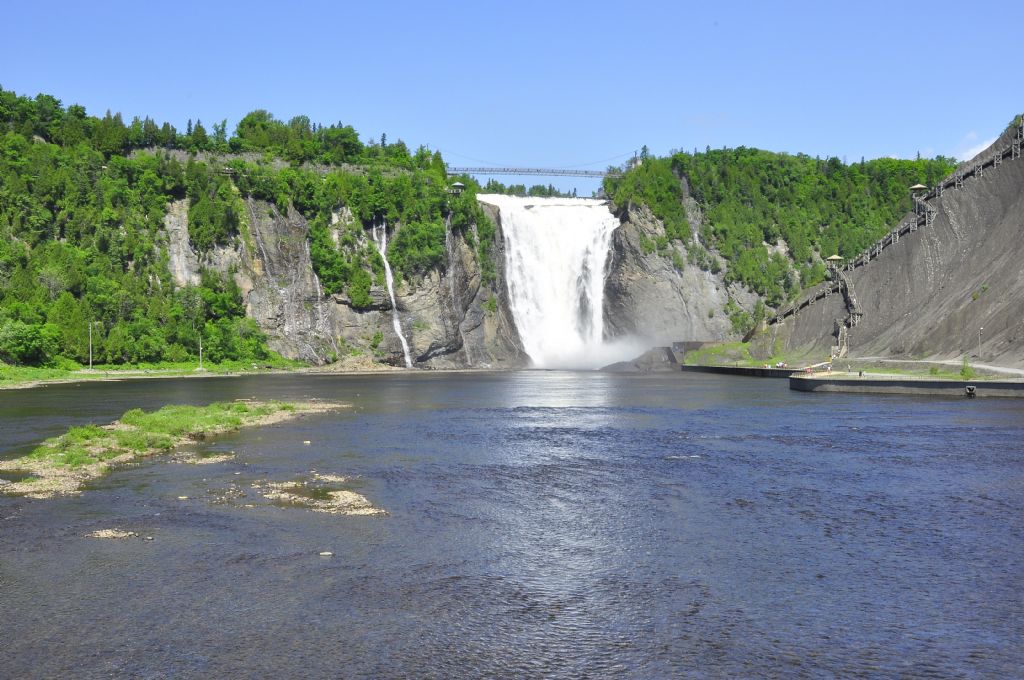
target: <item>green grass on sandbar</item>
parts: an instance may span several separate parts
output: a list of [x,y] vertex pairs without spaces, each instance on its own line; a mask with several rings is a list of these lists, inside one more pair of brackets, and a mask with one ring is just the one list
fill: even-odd
[[104,461],[125,454],[139,455],[148,452],[170,450],[181,437],[196,437],[215,432],[234,429],[267,415],[280,411],[295,411],[295,405],[281,402],[265,402],[256,404],[241,402],[217,402],[207,406],[171,405],[149,413],[134,408],[123,415],[118,426],[107,428],[91,425],[70,428],[64,435],[48,439],[29,454],[28,458],[43,459],[56,464],[74,467]]

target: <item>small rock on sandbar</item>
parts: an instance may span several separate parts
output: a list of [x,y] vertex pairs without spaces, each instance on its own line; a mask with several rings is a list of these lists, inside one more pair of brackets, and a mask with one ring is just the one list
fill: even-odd
[[87,537],[105,539],[126,539],[135,537],[138,535],[136,532],[120,530],[121,529],[101,529],[86,534]]
[[338,475],[314,473],[313,476],[316,481],[331,483],[345,483],[349,481],[347,477]]

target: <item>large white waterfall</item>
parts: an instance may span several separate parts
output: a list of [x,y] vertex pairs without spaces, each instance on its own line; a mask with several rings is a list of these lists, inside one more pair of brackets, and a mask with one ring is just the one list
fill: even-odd
[[383,220],[379,226],[375,221],[372,230],[373,239],[384,264],[386,286],[392,307],[392,316],[393,328],[401,343],[406,367],[412,369],[412,362],[408,343],[402,331],[394,292],[393,275],[387,256],[387,225]]
[[636,343],[610,343],[605,341],[603,320],[604,286],[609,260],[611,235],[620,222],[609,210],[605,201],[593,199],[522,198],[484,193],[477,199],[499,207],[504,238],[506,273],[512,313],[525,350],[537,368],[598,368],[607,364],[632,358],[638,353]]

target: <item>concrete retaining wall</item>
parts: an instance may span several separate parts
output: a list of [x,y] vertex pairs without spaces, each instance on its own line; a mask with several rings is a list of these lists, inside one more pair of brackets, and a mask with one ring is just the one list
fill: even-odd
[[815,377],[792,375],[789,384],[791,390],[811,392],[834,392],[857,393],[935,395],[956,398],[963,398],[967,396],[967,387],[974,387],[974,396],[979,397],[1009,397],[1024,398],[1024,381],[974,381],[861,378]]
[[749,377],[788,378],[799,369],[787,368],[772,368],[754,367],[710,366],[684,365],[680,367],[683,372],[697,372],[745,376]]

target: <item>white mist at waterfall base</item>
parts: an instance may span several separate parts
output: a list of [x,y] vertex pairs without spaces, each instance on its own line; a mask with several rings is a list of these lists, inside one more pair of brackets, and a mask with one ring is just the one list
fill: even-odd
[[393,275],[386,253],[387,247],[387,224],[383,222],[379,225],[375,222],[372,229],[373,238],[383,262],[387,289],[392,307],[392,314],[393,328],[401,343],[406,367],[411,369],[413,365],[407,340],[403,334],[399,318],[394,290]]
[[606,201],[591,199],[525,198],[484,193],[477,200],[499,207],[504,238],[506,275],[511,310],[524,348],[536,368],[592,369],[634,358],[647,348],[641,341],[628,339],[605,341],[603,320],[604,288],[610,256],[611,236],[619,221],[609,210]]

